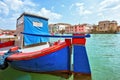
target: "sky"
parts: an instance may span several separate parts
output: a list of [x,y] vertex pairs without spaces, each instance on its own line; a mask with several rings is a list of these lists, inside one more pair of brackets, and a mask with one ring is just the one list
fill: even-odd
[[15,30],[16,28],[16,19],[24,12],[26,12],[36,14],[44,17],[49,18],[49,24],[60,23],[66,23],[74,25],[77,24],[81,24],[85,23],[92,24],[98,24],[99,21],[108,20],[113,21],[111,20],[116,20],[118,23],[119,25],[120,21],[120,0],[0,0],[0,29],[6,29]]

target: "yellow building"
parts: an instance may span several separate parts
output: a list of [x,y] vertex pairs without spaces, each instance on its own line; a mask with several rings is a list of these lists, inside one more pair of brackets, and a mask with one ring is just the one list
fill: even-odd
[[117,26],[118,26],[116,21],[111,21],[110,26],[110,28],[112,32],[116,32],[117,30]]
[[117,32],[120,33],[120,26],[117,27]]
[[107,21],[100,21],[98,24],[98,31],[101,32],[116,32],[117,30],[117,25],[118,27],[117,21],[111,21],[105,20]]

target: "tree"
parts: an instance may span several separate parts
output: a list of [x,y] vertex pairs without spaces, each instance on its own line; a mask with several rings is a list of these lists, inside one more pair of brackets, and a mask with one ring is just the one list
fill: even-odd
[[61,31],[60,29],[60,33],[63,35],[65,31],[63,28]]

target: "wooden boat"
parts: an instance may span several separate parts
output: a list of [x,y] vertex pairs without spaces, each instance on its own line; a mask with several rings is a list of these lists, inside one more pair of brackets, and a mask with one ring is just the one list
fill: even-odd
[[[15,42],[15,47],[9,49],[8,51],[4,52],[0,52],[0,69],[4,69],[7,68],[9,62],[10,67],[14,68],[14,69],[31,72],[70,72],[71,70],[71,47],[73,43],[74,51],[76,52],[75,50],[79,47],[78,43],[75,43],[77,38],[78,41],[77,42],[79,42],[79,40],[83,39],[83,43],[85,37],[90,37],[90,35],[86,35],[68,36],[50,35],[49,36],[48,27],[48,19],[43,17],[27,13],[23,13],[17,20],[17,26],[16,35],[18,38]],[[82,69],[84,68],[85,71],[78,71],[79,72],[87,73],[91,73],[90,70],[89,63],[86,55],[88,55],[85,52],[85,56],[83,52],[82,56],[84,56],[84,60],[82,60],[79,58],[81,63],[82,63],[86,64],[81,67],[81,66],[78,67]],[[58,42],[60,41],[55,42],[51,45],[49,42],[49,37],[53,37],[58,38],[56,37],[64,38],[68,38],[64,40],[66,41]],[[77,71],[76,69],[72,71],[75,72]],[[76,50],[79,52],[82,50]],[[84,67],[88,66],[89,67],[85,68]],[[74,46],[75,45],[76,45],[78,46]],[[73,39],[70,39],[71,38]],[[19,49],[20,48],[22,49]],[[74,55],[74,52],[73,53]]]

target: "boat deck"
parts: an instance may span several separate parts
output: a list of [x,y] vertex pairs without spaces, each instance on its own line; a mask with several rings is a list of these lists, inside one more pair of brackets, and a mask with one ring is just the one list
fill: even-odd
[[47,44],[36,46],[28,48],[21,49],[22,52],[33,52],[44,49],[50,47],[48,42]]
[[11,48],[15,46],[10,46],[8,47],[0,48],[0,52],[3,51],[1,52],[6,52],[7,51]]
[[[49,43],[46,44],[37,46],[26,48],[20,49],[20,51],[27,53],[28,52],[32,52],[44,49],[50,47],[49,44]],[[5,52],[9,50],[11,48],[15,46],[8,46],[10,47],[0,48],[0,52]]]

